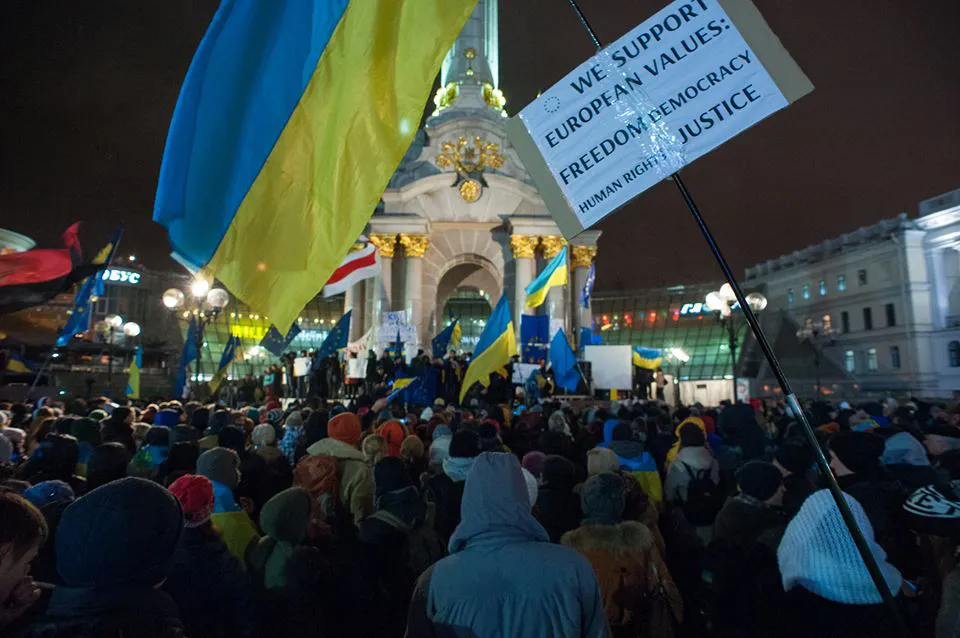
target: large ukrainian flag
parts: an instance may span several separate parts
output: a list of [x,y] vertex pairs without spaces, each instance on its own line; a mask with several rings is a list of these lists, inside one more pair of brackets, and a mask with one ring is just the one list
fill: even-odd
[[425,103],[442,60],[476,4],[476,0],[223,0],[191,63],[173,116],[160,173],[154,219],[166,227],[177,258],[194,267],[201,268],[285,332],[343,259],[369,219],[387,183],[416,132]]
[[498,372],[508,364],[512,356],[517,354],[517,344],[507,296],[503,294],[485,326],[464,377],[461,388],[459,400],[461,404],[469,388],[476,382],[480,382],[484,387],[488,387],[490,374]]
[[525,289],[526,297],[525,304],[526,308],[534,308],[543,304],[550,289],[555,286],[566,285],[568,281],[567,254],[567,248],[565,245],[561,250],[536,278]]

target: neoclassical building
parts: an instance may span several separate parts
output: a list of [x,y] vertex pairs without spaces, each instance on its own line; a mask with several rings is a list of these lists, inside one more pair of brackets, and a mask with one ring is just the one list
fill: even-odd
[[[435,109],[415,139],[389,183],[379,207],[371,219],[365,235],[378,247],[382,265],[382,277],[355,285],[346,295],[345,306],[354,309],[353,339],[380,322],[382,312],[405,311],[407,321],[417,329],[419,347],[425,347],[446,321],[451,300],[474,300],[488,312],[504,293],[508,295],[518,331],[521,311],[550,313],[552,332],[563,326],[569,335],[577,334],[577,327],[591,325],[590,309],[580,305],[580,294],[597,249],[598,232],[587,232],[576,238],[569,250],[571,274],[567,288],[551,290],[547,303],[535,310],[524,310],[524,289],[566,243],[505,134],[505,98],[498,88],[498,0],[481,0],[442,65],[440,88],[434,99]],[[481,328],[484,313],[472,319]],[[465,337],[472,326],[466,323]]]

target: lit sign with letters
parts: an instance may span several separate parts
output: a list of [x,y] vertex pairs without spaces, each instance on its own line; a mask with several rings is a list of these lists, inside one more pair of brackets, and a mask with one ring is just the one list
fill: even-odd
[[712,312],[701,301],[696,303],[684,303],[679,312],[681,316],[696,315]]
[[101,277],[104,282],[132,285],[137,285],[140,283],[142,274],[140,272],[121,269],[108,268],[102,271]]

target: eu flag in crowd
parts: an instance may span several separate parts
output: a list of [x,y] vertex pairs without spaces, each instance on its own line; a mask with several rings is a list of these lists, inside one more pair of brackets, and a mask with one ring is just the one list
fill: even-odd
[[575,391],[580,379],[576,358],[568,342],[564,330],[558,330],[550,344],[549,359],[556,383],[568,392]]
[[[102,278],[102,272],[98,271],[88,277],[81,285],[76,295],[73,308],[64,326],[60,329],[56,342],[56,347],[65,347],[76,334],[89,330],[91,305],[96,297],[105,296],[105,285]],[[109,265],[112,261],[113,255],[120,241],[123,232],[122,228],[118,228],[109,242],[92,260],[92,264],[99,265]]]
[[296,337],[300,334],[301,329],[295,322],[290,328],[285,336],[280,334],[279,330],[272,324],[262,339],[259,345],[278,357],[282,355]]
[[522,346],[522,361],[526,363],[538,361],[545,358],[545,349],[549,340],[549,315],[531,315],[521,314],[520,323],[520,338]]
[[187,372],[187,366],[198,358],[199,354],[196,343],[198,331],[197,318],[192,316],[189,323],[183,348],[181,353],[177,378],[175,384],[175,391],[174,396],[178,398],[182,398],[186,395]]
[[153,218],[166,228],[175,254],[185,263],[202,268],[253,309],[286,329],[339,265],[367,223],[395,169],[415,136],[423,109],[442,62],[478,0],[277,0],[255,1],[223,0],[196,52],[181,89],[165,146]]
[[394,383],[393,390],[387,397],[388,403],[398,399],[409,406],[427,406],[432,405],[436,398],[439,381],[439,370],[432,367],[426,367],[417,377],[405,377],[397,379]]
[[318,369],[323,359],[334,353],[347,347],[349,335],[352,309],[344,314],[327,336],[316,353],[313,362],[313,370]]
[[459,318],[455,319],[436,336],[432,341],[433,358],[442,358],[450,347],[456,330],[459,325]]

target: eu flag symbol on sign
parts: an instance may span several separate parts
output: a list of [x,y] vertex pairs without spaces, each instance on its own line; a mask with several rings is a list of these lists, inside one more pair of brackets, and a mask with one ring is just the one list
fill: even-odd
[[175,254],[185,263],[204,270],[255,311],[268,316],[285,332],[342,261],[368,221],[389,180],[416,134],[423,108],[443,60],[478,0],[222,0],[187,72],[171,122],[161,167],[153,218],[166,228]]

